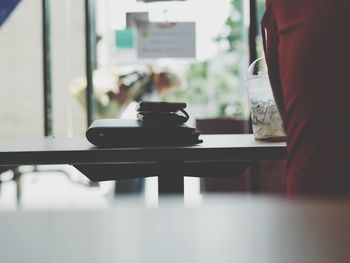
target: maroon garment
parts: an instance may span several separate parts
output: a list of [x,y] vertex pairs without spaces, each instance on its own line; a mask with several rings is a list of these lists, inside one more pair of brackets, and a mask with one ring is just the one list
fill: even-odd
[[275,93],[281,92],[283,98],[284,122],[287,133],[287,164],[288,190],[290,195],[295,196],[308,194],[313,195],[350,195],[350,127],[350,53],[350,0],[267,0],[267,8],[262,24],[266,33],[266,57],[272,87]]

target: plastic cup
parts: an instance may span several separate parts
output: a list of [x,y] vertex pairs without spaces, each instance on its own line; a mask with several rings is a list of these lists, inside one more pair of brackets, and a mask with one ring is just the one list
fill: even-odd
[[261,58],[252,63],[252,64],[249,68],[246,83],[246,87],[248,91],[249,103],[252,121],[253,132],[256,140],[267,141],[284,141],[286,136],[283,126],[283,123],[274,99],[268,75],[266,63],[264,58]]

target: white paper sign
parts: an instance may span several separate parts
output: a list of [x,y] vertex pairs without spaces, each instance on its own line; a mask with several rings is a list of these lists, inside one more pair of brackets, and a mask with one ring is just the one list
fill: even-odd
[[151,23],[146,23],[138,27],[137,42],[137,54],[139,58],[194,58],[196,55],[196,41],[195,22],[160,23],[149,22]]

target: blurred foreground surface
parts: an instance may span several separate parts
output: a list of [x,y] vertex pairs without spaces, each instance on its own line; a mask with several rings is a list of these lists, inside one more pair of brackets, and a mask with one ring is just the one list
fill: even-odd
[[16,211],[3,209],[0,213],[0,262],[43,262],[47,263],[60,262],[131,262],[260,262],[273,263],[306,262],[310,263],[335,262],[350,262],[350,256],[350,200],[314,201],[307,200],[291,201],[275,198],[232,195],[225,196],[204,196],[201,205],[184,208],[183,198],[175,197],[160,197],[158,208],[148,208],[140,198],[120,197],[105,207],[71,209],[23,209]]

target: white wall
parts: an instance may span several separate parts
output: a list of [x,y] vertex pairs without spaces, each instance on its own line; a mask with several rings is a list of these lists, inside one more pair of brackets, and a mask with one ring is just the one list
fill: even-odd
[[0,29],[0,132],[0,138],[7,138],[15,136],[19,137],[41,135],[43,125],[42,106],[43,102],[42,95],[42,77],[41,34],[40,30],[41,20],[41,15],[40,0],[23,0],[18,6],[7,21],[3,25]]
[[[22,0],[10,17],[0,28],[0,140],[23,137],[38,137],[43,135],[43,92],[42,57],[42,13],[41,0]],[[62,136],[81,135],[85,128],[85,114],[83,109],[71,96],[69,92],[69,84],[74,78],[85,75],[84,36],[84,11],[83,0],[52,0],[52,64],[53,70],[52,74],[54,103],[54,136]]]
[[52,72],[54,107],[53,111],[54,125],[54,134],[57,136],[64,136],[83,135],[86,128],[86,116],[84,108],[73,98],[69,90],[69,86],[73,79],[85,76],[85,35],[84,0],[52,0]]

